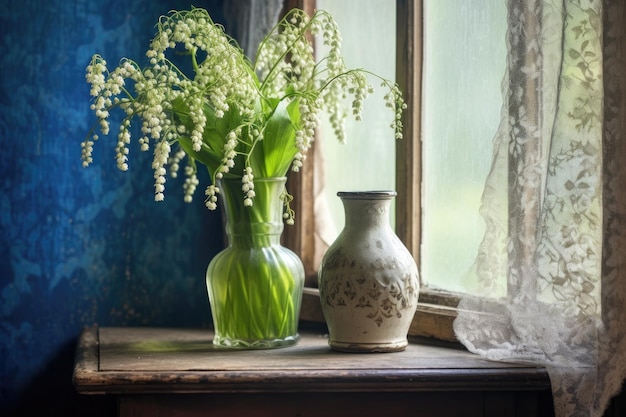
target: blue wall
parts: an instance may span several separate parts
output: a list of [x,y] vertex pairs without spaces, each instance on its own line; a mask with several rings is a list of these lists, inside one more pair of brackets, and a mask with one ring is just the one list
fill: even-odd
[[[78,335],[84,327],[96,325],[210,326],[210,314],[203,277],[210,258],[221,248],[222,236],[219,215],[204,208],[201,187],[193,204],[182,203],[181,182],[169,180],[165,203],[154,203],[150,153],[141,153],[134,144],[131,149],[129,173],[116,170],[114,155],[115,130],[95,144],[94,164],[86,169],[81,166],[80,143],[94,120],[89,110],[89,90],[83,75],[92,53],[99,52],[112,65],[124,56],[142,60],[158,17],[172,9],[189,9],[191,2],[171,0],[22,0],[3,3],[0,13],[0,414],[14,407],[20,415],[38,414],[37,408],[49,401],[64,415],[82,414],[78,405],[86,399],[74,393],[71,381],[73,354]],[[215,20],[224,22],[221,0],[193,1],[194,6],[208,8]]]

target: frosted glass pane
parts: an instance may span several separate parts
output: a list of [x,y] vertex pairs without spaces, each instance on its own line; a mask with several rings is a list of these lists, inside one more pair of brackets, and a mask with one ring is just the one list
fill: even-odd
[[426,285],[452,291],[472,292],[472,284],[469,272],[484,232],[484,222],[479,213],[480,199],[492,157],[492,140],[499,124],[502,99],[500,88],[506,64],[506,10],[504,0],[424,0],[424,19],[425,23],[422,114],[423,166],[423,202],[422,215],[421,278]]
[[[393,117],[383,100],[385,92],[375,77],[370,80],[376,92],[365,100],[362,121],[358,122],[348,117],[346,143],[340,144],[334,136],[325,117],[321,119],[320,140],[316,145],[320,146],[324,158],[325,182],[326,188],[323,193],[327,203],[327,208],[322,203],[320,210],[329,211],[334,224],[324,237],[331,243],[344,226],[344,216],[342,203],[336,195],[337,191],[390,190],[395,189],[395,140],[393,131],[389,126]],[[391,80],[395,80],[395,1],[387,0],[317,0],[317,8],[330,12],[337,23],[343,39],[343,54],[347,68],[363,68]]]

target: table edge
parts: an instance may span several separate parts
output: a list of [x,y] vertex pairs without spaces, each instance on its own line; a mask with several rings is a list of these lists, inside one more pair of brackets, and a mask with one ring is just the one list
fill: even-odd
[[99,349],[98,326],[83,329],[78,343],[72,379],[76,391],[82,394],[176,393],[214,393],[237,392],[245,393],[286,392],[351,392],[382,391],[407,392],[430,391],[485,391],[550,390],[550,381],[547,369],[534,365],[517,365],[504,369],[501,364],[493,368],[452,368],[410,369],[306,370],[264,370],[261,376],[256,370],[210,371],[187,371],[183,372],[161,371],[99,371]]

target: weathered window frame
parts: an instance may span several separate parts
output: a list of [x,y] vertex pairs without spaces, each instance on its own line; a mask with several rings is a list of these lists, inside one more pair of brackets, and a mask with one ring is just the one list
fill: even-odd
[[[421,92],[422,66],[422,0],[396,0],[396,80],[404,94],[408,108],[404,116],[404,139],[396,142],[396,188],[399,192],[396,198],[396,233],[414,256],[416,263],[420,265],[421,211]],[[314,198],[313,192],[315,179],[313,172],[315,153],[310,151],[304,168],[298,174],[289,176],[288,185],[290,193],[295,196],[293,207],[298,215],[296,226],[286,228],[283,243],[300,255],[305,267],[306,281],[301,317],[305,321],[323,321],[316,285],[317,269],[314,258],[315,250],[314,231],[315,227]],[[418,309],[409,332],[410,336],[432,338],[449,342],[456,342],[452,326],[459,296],[421,288]],[[284,0],[284,11],[296,7],[311,13],[315,10],[315,0]]]

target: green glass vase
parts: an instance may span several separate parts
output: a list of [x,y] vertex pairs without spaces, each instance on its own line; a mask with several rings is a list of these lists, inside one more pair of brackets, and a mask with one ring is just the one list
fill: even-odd
[[241,179],[223,179],[218,182],[228,238],[228,246],[211,260],[207,270],[206,281],[215,332],[213,344],[221,347],[249,349],[263,349],[290,346],[298,341],[298,324],[304,281],[304,268],[299,256],[280,244],[280,238],[283,231],[283,204],[280,196],[284,189],[287,178],[254,179],[255,196],[253,206],[245,206]]

